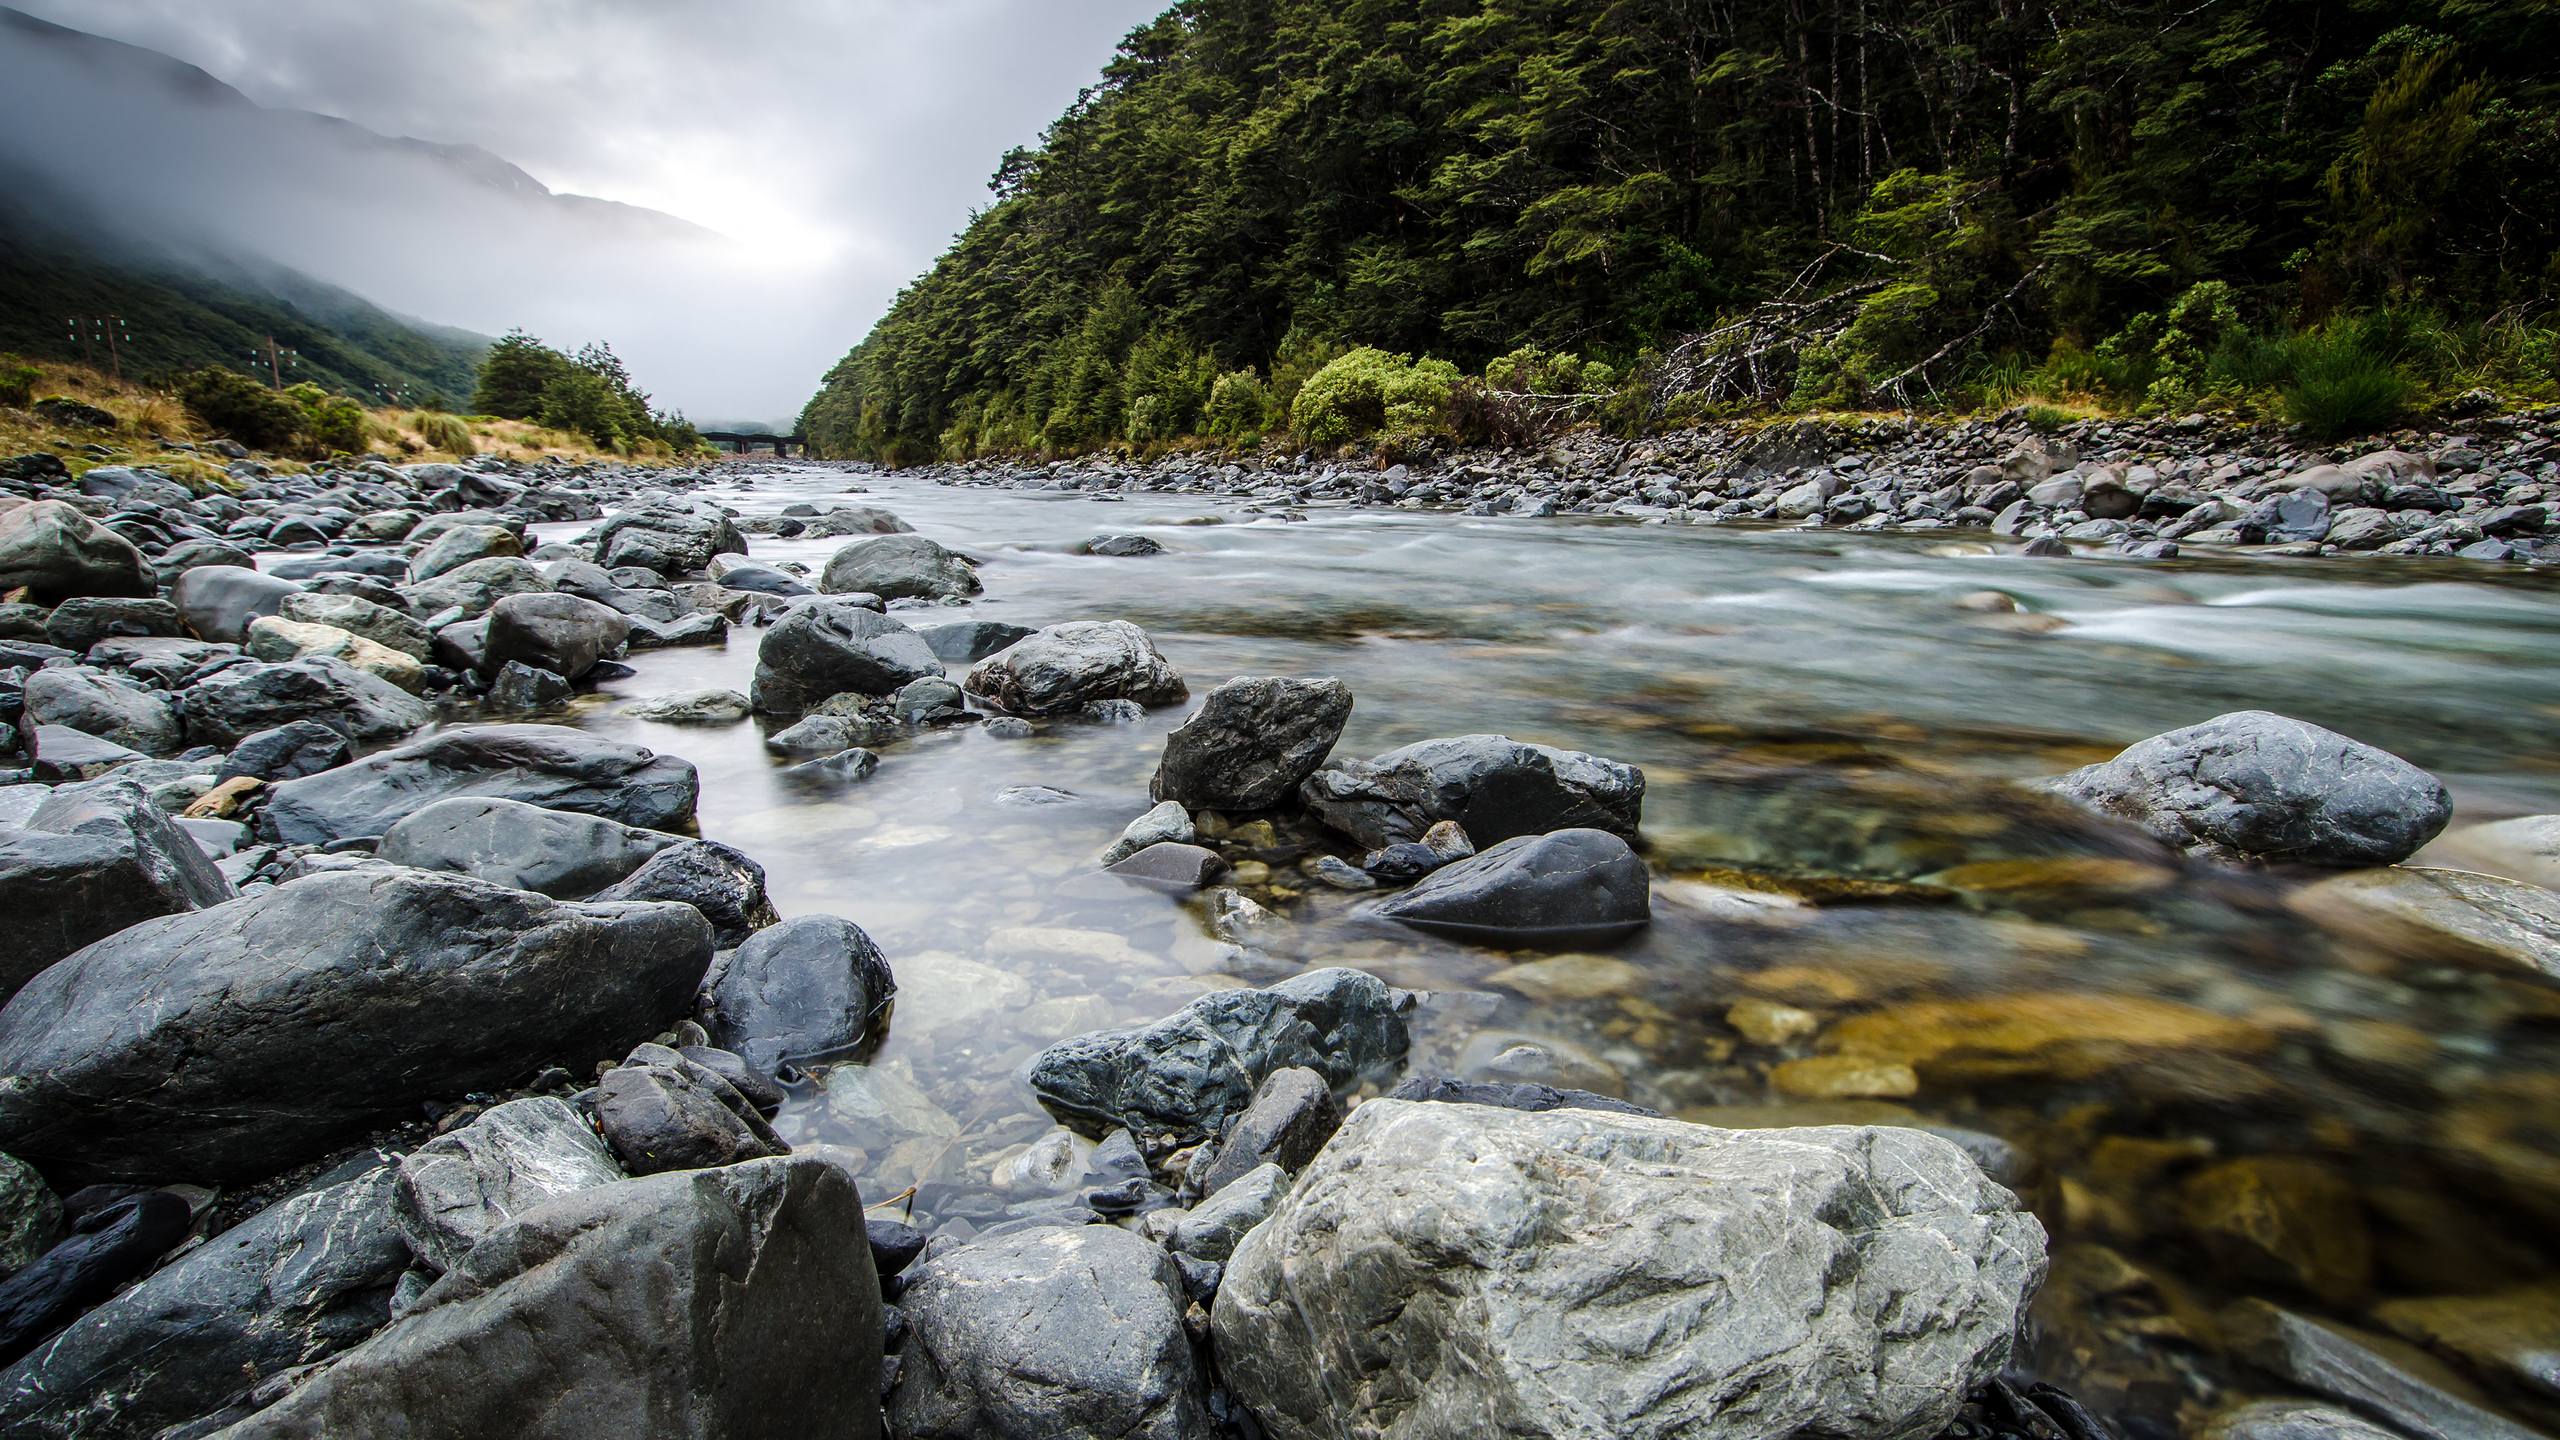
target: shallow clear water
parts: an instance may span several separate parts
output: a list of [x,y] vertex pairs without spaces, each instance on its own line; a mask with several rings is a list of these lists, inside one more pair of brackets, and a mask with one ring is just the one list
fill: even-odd
[[[1249,955],[1211,937],[1202,907],[1098,876],[1091,858],[1137,813],[1176,706],[1129,726],[1057,723],[1026,742],[948,731],[884,747],[878,774],[852,791],[816,798],[781,783],[757,725],[666,727],[618,714],[624,702],[702,685],[747,689],[757,631],[736,631],[726,649],[649,652],[575,711],[575,723],[687,758],[702,771],[701,830],[758,858],[782,913],[835,912],[862,924],[891,958],[901,986],[893,1025],[871,1062],[802,1088],[783,1116],[785,1134],[863,1148],[875,1197],[917,1183],[917,1215],[963,1234],[1025,1197],[992,1193],[993,1167],[1050,1127],[1015,1076],[1033,1051],[1073,1032],[1156,1019],[1203,989],[1343,962],[1434,993],[1418,1020],[1416,1067],[1580,1084],[1718,1124],[1914,1117],[2005,1139],[2058,1249],[2036,1364],[2141,1431],[2220,1384],[2209,1307],[2244,1294],[2358,1319],[2379,1296],[2499,1288],[2551,1273],[2560,1205],[2560,1000],[2532,972],[2415,953],[2287,906],[2304,879],[2190,867],[2034,794],[2026,783],[2228,709],[2271,708],[2388,747],[2445,779],[2462,823],[2560,809],[2560,618],[2551,578],[2470,567],[2311,561],[2036,561],[1980,541],[1312,509],[1295,522],[1206,499],[991,492],[805,470],[757,475],[711,494],[748,515],[842,495],[848,478],[927,535],[982,558],[986,594],[972,606],[899,613],[908,620],[1122,618],[1142,625],[1199,692],[1236,673],[1339,675],[1358,699],[1340,754],[1483,730],[1591,751],[1643,766],[1658,923],[1605,956],[1514,957],[1380,927],[1294,872],[1298,836],[1279,835],[1262,901],[1291,921]],[[2193,1178],[2224,1159],[2307,1156],[2317,1183],[2279,1185],[2277,1239],[2235,1250],[2216,1238],[2216,1187]],[[1839,1048],[1904,1058],[1919,1084],[1901,1098],[1822,1099],[1824,1067],[1772,1068]],[[1769,876],[1934,882],[1821,905],[1759,892]],[[1810,1011],[1811,1034],[1761,1044],[1727,1021],[1746,999]],[[1147,533],[1168,553],[1120,560],[1072,553],[1097,533]],[[847,542],[755,539],[756,558],[817,565]],[[1034,806],[999,797],[1013,786],[1048,786],[1073,798]],[[1959,606],[1982,590],[2014,596],[2021,615]],[[2370,1262],[2317,1236],[2363,1234]]]

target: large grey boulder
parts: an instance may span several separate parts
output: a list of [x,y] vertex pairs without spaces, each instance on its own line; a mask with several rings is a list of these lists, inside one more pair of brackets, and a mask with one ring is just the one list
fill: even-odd
[[1624,839],[1599,829],[1567,829],[1543,835],[1516,837],[1430,873],[1412,888],[1377,904],[1374,913],[1420,929],[1509,948],[1545,948],[1599,944],[1621,939],[1650,922],[1649,872]]
[[24,827],[0,827],[0,903],[14,919],[0,934],[0,1001],[4,1001],[44,969],[85,946],[145,920],[217,904],[231,897],[232,889],[200,847],[157,806],[138,782],[112,777],[54,791],[37,806]]
[[941,677],[944,668],[920,634],[876,611],[845,598],[825,597],[801,602],[767,631],[760,644],[750,695],[756,711],[792,715],[809,709],[842,692],[886,696],[918,678]]
[[753,1067],[770,1072],[786,1062],[817,1061],[841,1056],[864,1044],[891,1004],[896,986],[889,962],[861,928],[833,915],[809,915],[782,921],[751,936],[706,980],[703,1015],[713,1043],[740,1055]]
[[565,899],[584,897],[624,879],[659,852],[679,842],[680,837],[633,827],[599,817],[562,811],[491,796],[456,796],[426,806],[398,820],[383,836],[376,852],[383,860],[427,870],[468,875],[495,884]]
[[886,535],[849,544],[832,555],[822,571],[820,590],[829,595],[872,594],[884,600],[961,598],[979,593],[983,588],[972,560],[925,537],[908,533]]
[[1188,696],[1184,680],[1139,627],[1124,621],[1074,621],[1046,627],[987,660],[969,674],[965,688],[997,708],[1016,715],[1045,716],[1076,712],[1094,701],[1125,699],[1144,705],[1176,704]]
[[397,1322],[221,1434],[222,1440],[272,1440],[373,1435],[415,1440],[603,1440],[645,1436],[655,1440],[878,1440],[881,1305],[857,1187],[843,1155],[821,1149],[717,1169],[676,1172],[578,1191],[521,1213],[477,1245]]
[[243,642],[248,624],[256,618],[278,615],[286,597],[303,592],[302,584],[241,567],[214,565],[191,568],[180,574],[171,587],[171,597],[189,631],[201,640],[235,644]]
[[2317,726],[2265,711],[2239,711],[2136,743],[2113,759],[2075,771],[2058,782],[2062,793],[2098,811],[2131,821],[2171,845],[2201,857],[2333,866],[2388,865],[2406,858],[2441,831],[2451,816],[2451,798],[2437,779],[2393,755]]
[[1322,822],[1372,849],[1418,839],[1435,821],[1454,820],[1479,848],[1518,836],[1589,827],[1632,839],[1640,822],[1645,780],[1640,769],[1593,755],[1520,742],[1499,735],[1479,734],[1418,742],[1364,761],[1337,762],[1315,772],[1300,789],[1301,798]]
[[1125,1230],[1106,1226],[1038,1228],[935,1254],[907,1272],[900,1302],[910,1330],[890,1408],[893,1427],[904,1440],[1206,1440],[1215,1433],[1182,1321],[1185,1302],[1177,1269],[1166,1252]]
[[617,610],[575,595],[526,593],[501,597],[491,608],[480,669],[492,674],[511,661],[554,672],[574,682],[585,677],[600,661],[620,655],[630,634],[630,621]]
[[2043,1229],[1952,1143],[1912,1129],[1861,1127],[1736,1131],[1578,1109],[1528,1113],[1469,1105],[1375,1100],[1358,1107],[1270,1218],[1247,1234],[1228,1264],[1212,1315],[1223,1379],[1276,1440],[1484,1435],[1582,1440],[1772,1440],[1800,1436],[1930,1436],[1954,1416],[1966,1393],[1998,1374],[2045,1267]]
[[715,555],[748,553],[745,538],[728,518],[664,504],[627,512],[606,520],[595,532],[597,563],[608,570],[624,567],[644,568],[669,578],[706,569]]
[[591,1124],[563,1100],[543,1095],[509,1101],[491,1108],[467,1125],[436,1137],[398,1160],[395,1214],[402,1234],[422,1265],[439,1273],[454,1267],[473,1246],[513,1217],[560,1196],[620,1181],[625,1175]]
[[1121,1127],[1139,1136],[1168,1135],[1180,1141],[1214,1136],[1229,1115],[1245,1108],[1266,1076],[1284,1067],[1303,1066],[1339,1087],[1404,1055],[1410,1041],[1405,1016],[1413,998],[1358,970],[1328,967],[1265,988],[1218,991],[1197,998],[1173,1015],[1145,1027],[1088,1033],[1053,1045],[1031,1060],[1027,1079],[1036,1096],[1063,1121],[1096,1136]]
[[154,589],[154,575],[138,549],[123,537],[93,521],[77,507],[62,501],[42,500],[0,510],[0,591],[26,587],[35,603],[49,605],[78,596],[150,596]]
[[684,1013],[711,957],[711,929],[694,909],[676,904],[566,904],[456,876],[377,865],[317,875],[202,910],[145,922],[89,946],[41,973],[0,1009],[0,1149],[36,1163],[54,1180],[233,1181],[266,1176],[410,1113],[424,1100],[507,1086],[556,1059],[580,1068],[628,1047]]
[[29,673],[23,684],[23,711],[27,722],[71,728],[147,755],[167,756],[182,748],[182,729],[178,715],[164,697],[121,676],[77,666],[54,665]]
[[258,732],[305,719],[323,724],[356,742],[377,742],[407,735],[435,719],[432,706],[388,680],[331,657],[314,655],[280,663],[254,662],[231,665],[188,687],[179,701],[189,737],[195,743],[229,747]]
[[643,829],[675,829],[692,821],[699,780],[691,764],[638,746],[612,741],[557,725],[503,724],[454,728],[341,767],[274,786],[265,817],[274,837],[286,843],[323,843],[340,838],[384,835],[397,821],[435,801],[458,796],[494,796],[552,809],[600,816]]
[[521,541],[513,531],[499,526],[457,525],[445,529],[431,539],[409,563],[409,577],[416,581],[427,581],[479,560],[495,557],[517,557],[523,554]]
[[1191,808],[1262,811],[1287,803],[1330,754],[1354,708],[1350,689],[1339,680],[1239,676],[1212,689],[1196,712],[1167,737],[1163,758],[1151,782],[1152,799],[1180,801]]
[[317,1363],[365,1339],[389,1321],[392,1290],[411,1258],[389,1205],[396,1171],[382,1155],[370,1153],[208,1240],[85,1315],[0,1375],[0,1433],[47,1440],[147,1437],[215,1412],[237,1391],[294,1367]]

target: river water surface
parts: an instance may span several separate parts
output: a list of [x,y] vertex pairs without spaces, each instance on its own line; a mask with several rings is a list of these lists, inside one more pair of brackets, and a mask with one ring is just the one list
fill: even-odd
[[[740,474],[709,497],[749,515],[859,494],[984,563],[974,605],[898,612],[906,621],[1123,619],[1142,625],[1199,693],[1233,674],[1338,675],[1358,700],[1338,755],[1487,730],[1639,764],[1658,918],[1648,934],[1603,955],[1511,956],[1381,927],[1296,869],[1310,835],[1248,832],[1244,891],[1276,915],[1240,949],[1211,933],[1208,907],[1098,876],[1092,857],[1138,812],[1176,706],[1126,726],[1063,721],[1011,742],[969,727],[884,746],[877,775],[852,790],[810,795],[783,782],[759,725],[667,727],[620,714],[627,702],[706,685],[746,690],[758,631],[739,629],[724,650],[649,651],[575,710],[572,723],[687,758],[702,771],[701,830],[758,858],[784,915],[831,911],[865,927],[897,970],[897,1011],[877,1054],[796,1090],[783,1133],[863,1149],[875,1199],[913,1183],[918,1221],[963,1237],[1041,1199],[998,1167],[1052,1128],[1015,1075],[1032,1052],[1074,1032],[1157,1019],[1201,991],[1341,962],[1432,993],[1417,1018],[1415,1069],[1586,1086],[1692,1119],[1742,1125],[1876,1118],[1963,1128],[2037,1209],[2056,1244],[2032,1362],[2138,1434],[2165,1434],[2212,1397],[2262,1388],[2224,1359],[2214,1309],[2249,1295],[2364,1325],[2393,1297],[2488,1293],[2545,1280],[2560,1257],[2560,1003],[2543,977],[2366,933],[2300,896],[2310,877],[2200,868],[2042,798],[2031,782],[2228,709],[2269,708],[2387,747],[2446,780],[2461,824],[2560,809],[2560,615],[2549,578],[2471,566],[2299,560],[2036,560],[1980,540],[1312,508],[1285,517],[1230,500],[985,491],[810,469]],[[752,539],[757,559],[817,566],[848,541]],[[1145,533],[1165,554],[1101,559],[1074,550],[1099,533]]]

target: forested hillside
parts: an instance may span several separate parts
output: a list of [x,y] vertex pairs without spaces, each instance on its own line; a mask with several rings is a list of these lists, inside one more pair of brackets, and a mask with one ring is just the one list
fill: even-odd
[[[1529,403],[1633,421],[1741,406],[1971,405],[2041,394],[2138,409],[2281,395],[2297,418],[2333,430],[2388,417],[2448,387],[2549,388],[2560,182],[2560,8],[2533,0],[2329,4],[2297,0],[1782,0],[1185,0],[1142,29],[1036,150],[1004,157],[989,207],[827,378],[803,422],[830,453],[903,459],[1309,429],[1299,387],[1333,361],[1359,412],[1324,435],[1467,424],[1470,390],[1594,396]],[[1471,379],[1524,345],[1609,362],[1590,369],[1531,356]]]

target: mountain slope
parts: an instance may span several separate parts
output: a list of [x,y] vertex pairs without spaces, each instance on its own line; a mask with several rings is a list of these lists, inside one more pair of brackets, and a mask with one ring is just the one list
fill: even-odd
[[2005,364],[2038,364],[2057,340],[2120,357],[2136,396],[2234,327],[2314,323],[2344,306],[2419,301],[2463,318],[2550,301],[2560,212],[2560,76],[2541,61],[2560,44],[2560,8],[2450,0],[2346,8],[2280,0],[1952,0],[1921,7],[1834,0],[1743,7],[1682,0],[1185,0],[1142,29],[1036,151],[1005,157],[991,205],[830,376],[805,417],[831,452],[897,456],[1024,446],[1073,448],[1199,422],[1209,374],[1256,366],[1284,417],[1287,388],[1314,362],[1352,343],[1440,355],[1473,369],[1523,343],[1624,360],[1706,329],[1750,364],[1692,366],[1671,378],[1719,401],[1904,404]]

